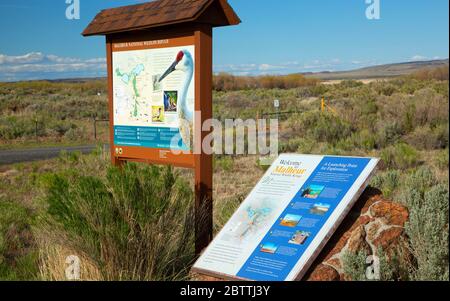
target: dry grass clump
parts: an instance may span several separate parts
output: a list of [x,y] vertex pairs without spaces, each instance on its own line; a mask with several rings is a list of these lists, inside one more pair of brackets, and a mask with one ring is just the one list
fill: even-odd
[[[134,164],[128,164],[121,170],[113,167],[109,168],[106,178],[77,175],[70,176],[57,174],[49,175],[46,180],[48,192],[46,199],[48,206],[48,213],[42,220],[41,226],[49,232],[64,233],[65,240],[59,239],[55,242],[64,250],[69,250],[97,269],[99,273],[94,272],[95,279],[99,275],[106,280],[173,280],[182,279],[187,276],[188,269],[194,258],[193,241],[193,226],[192,193],[183,180],[169,168],[162,169],[154,166],[139,167]],[[47,260],[56,252],[56,258],[60,258],[67,253],[52,247],[41,255],[41,273],[50,277],[57,277],[55,260]]]

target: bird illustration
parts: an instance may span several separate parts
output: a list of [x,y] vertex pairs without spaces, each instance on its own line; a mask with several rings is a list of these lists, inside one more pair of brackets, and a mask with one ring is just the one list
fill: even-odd
[[183,50],[178,52],[175,60],[172,64],[163,74],[159,79],[159,82],[161,82],[169,75],[173,72],[178,71],[183,72],[185,75],[183,83],[179,93],[177,108],[178,117],[180,121],[180,134],[183,141],[186,146],[190,149],[190,141],[192,141],[193,131],[193,115],[194,113],[192,107],[188,103],[187,97],[189,88],[193,78],[194,68],[194,62],[192,56],[190,52],[186,50]]
[[169,110],[170,108],[170,99],[169,94],[168,96],[165,92],[164,97],[164,106],[165,110]]

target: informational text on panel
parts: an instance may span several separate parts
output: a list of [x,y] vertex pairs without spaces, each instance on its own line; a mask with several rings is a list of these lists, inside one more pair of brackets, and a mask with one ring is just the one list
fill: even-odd
[[198,260],[193,267],[193,271],[213,276],[232,279],[267,281],[292,281],[302,277],[311,263],[365,188],[378,163],[378,159],[373,158],[283,154],[276,160]]

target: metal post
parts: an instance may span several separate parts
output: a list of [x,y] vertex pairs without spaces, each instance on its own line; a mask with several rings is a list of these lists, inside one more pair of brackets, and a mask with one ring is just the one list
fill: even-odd
[[279,113],[280,101],[277,99],[275,99],[274,102],[274,106],[276,109],[276,115],[278,121],[279,119]]
[[95,117],[94,118],[94,138],[96,142],[97,140],[97,129],[96,124],[97,126],[97,121]]
[[35,138],[37,142],[38,140],[38,120],[39,119],[35,118]]

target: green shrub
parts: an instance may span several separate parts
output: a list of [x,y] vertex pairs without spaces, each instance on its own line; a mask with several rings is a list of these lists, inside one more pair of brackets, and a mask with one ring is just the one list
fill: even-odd
[[60,175],[52,175],[47,179],[48,187],[47,201],[49,218],[67,234],[72,248],[88,257],[95,263],[106,280],[172,280],[185,278],[194,257],[193,240],[194,229],[192,203],[192,193],[187,184],[169,168],[160,168],[153,166],[141,168],[134,164],[127,164],[122,170],[110,167],[106,179],[79,175],[71,178]]
[[315,126],[312,131],[315,138],[322,142],[335,143],[342,139],[347,137],[351,134],[352,130],[350,125],[341,120],[337,117],[328,115],[322,115],[318,120],[317,124]]
[[419,160],[419,156],[416,150],[412,147],[404,143],[400,143],[393,146],[388,147],[381,152],[381,158],[386,166],[387,168],[400,169],[406,169],[417,166]]
[[393,122],[386,122],[382,123],[384,124],[377,138],[377,144],[382,147],[388,146],[399,142],[401,137],[405,134],[404,130],[402,126],[399,122],[395,121]]
[[339,141],[338,145],[336,146],[342,149],[351,151],[355,149],[355,148],[365,150],[367,151],[372,150],[376,147],[376,140],[375,135],[368,130],[364,129],[360,131],[352,134],[351,136],[344,140]]
[[64,133],[64,138],[65,138],[70,141],[75,141],[84,139],[88,139],[87,134],[86,136],[86,131],[84,128],[74,127],[73,127],[68,130],[68,131]]
[[307,138],[293,138],[280,144],[279,148],[281,153],[300,153],[307,154],[312,152],[316,143],[312,140]]
[[411,278],[415,280],[449,280],[449,247],[448,243],[449,227],[448,221],[449,207],[449,193],[447,185],[437,185],[427,191],[423,194],[413,187],[410,187],[404,196],[404,201],[408,204],[410,215],[409,220],[405,226],[405,230],[409,238],[410,248],[415,260],[414,264],[411,267]]
[[234,161],[232,157],[230,156],[215,156],[214,159],[214,164],[215,170],[219,170],[218,169],[226,172],[230,172],[233,168],[234,164]]
[[75,164],[79,162],[82,155],[82,153],[78,151],[68,152],[65,150],[64,150],[60,152],[58,159],[60,162],[66,165],[71,165]]
[[396,170],[389,170],[385,172],[378,174],[372,179],[371,184],[373,186],[381,190],[382,191],[384,196],[388,197],[392,197],[394,193],[400,185],[401,178],[401,174],[400,171]]
[[401,173],[397,170],[389,170],[385,175],[385,177],[383,183],[383,191],[386,196],[390,197],[399,185]]
[[0,280],[38,280],[38,274],[37,253],[35,249],[35,242],[32,234],[31,227],[32,215],[28,209],[18,204],[0,199]]
[[428,167],[424,166],[419,168],[413,172],[407,177],[405,181],[405,185],[406,189],[414,189],[422,195],[430,188],[437,184],[437,180],[432,170]]
[[216,233],[221,230],[235,212],[241,203],[242,203],[246,196],[244,195],[239,195],[216,201],[214,203],[214,232]]
[[77,127],[76,125],[68,121],[61,120],[59,121],[54,121],[50,124],[49,124],[47,128],[54,132],[58,135],[60,136],[64,136],[68,131],[72,129],[76,129]]
[[428,125],[426,126],[417,127],[412,133],[405,137],[405,141],[410,145],[414,146],[418,149],[427,150],[438,149],[442,149],[448,147],[448,125],[441,125],[433,128]]
[[317,112],[312,111],[300,115],[298,120],[291,119],[291,125],[294,130],[302,134],[302,137],[313,139],[320,142],[325,142],[335,144],[340,140],[348,137],[351,135],[353,130],[350,124],[345,121],[334,114]]
[[365,251],[360,251],[355,253],[348,251],[343,254],[342,260],[344,274],[351,280],[354,281],[363,281],[367,280],[366,275],[366,270],[367,268],[366,263],[366,259],[368,255]]
[[340,88],[355,88],[363,86],[363,83],[361,81],[353,80],[344,80],[339,83]]
[[379,93],[385,96],[390,96],[394,94],[397,90],[397,89],[393,84],[387,83],[383,83],[379,88]]
[[35,126],[34,121],[29,118],[26,118],[18,116],[9,116],[5,117],[0,117],[0,140],[11,140],[25,136],[30,136],[35,134]]
[[375,114],[377,113],[379,108],[378,107],[376,101],[375,101],[371,99],[370,100],[362,104],[361,103],[362,107],[361,113],[366,116],[368,115]]
[[439,168],[443,170],[446,169],[448,169],[449,165],[449,150],[447,147],[447,149],[440,151],[436,157],[435,160],[438,167]]
[[412,99],[414,107],[414,119],[413,121],[415,126],[422,126],[429,125],[433,127],[443,123],[448,123],[449,118],[448,111],[449,100],[448,99],[448,94],[446,97],[438,94],[431,88],[428,87],[423,89],[416,91]]
[[307,96],[305,97],[319,97],[324,95],[329,91],[329,87],[327,85],[323,85],[324,84],[320,85],[316,85],[308,88],[308,89],[310,92],[311,93]]
[[[361,250],[355,253],[350,251],[345,251],[342,257],[343,270],[345,275],[348,280],[357,281],[377,281],[406,280],[401,277],[407,277],[405,272],[398,261],[398,255],[394,252],[389,255],[380,248],[377,248],[375,257],[369,258],[365,251]],[[371,275],[367,275],[369,271]]]

